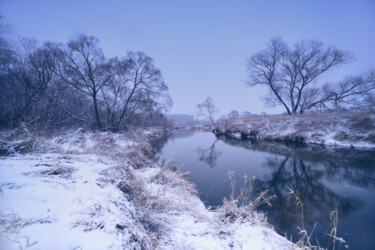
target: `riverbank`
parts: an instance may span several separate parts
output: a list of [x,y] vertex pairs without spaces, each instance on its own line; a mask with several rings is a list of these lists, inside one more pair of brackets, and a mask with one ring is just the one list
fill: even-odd
[[254,116],[249,118],[233,119],[219,121],[214,132],[217,136],[223,136],[240,139],[261,140],[277,141],[282,142],[302,144],[317,144],[335,146],[367,148],[375,148],[375,111],[366,110],[368,111],[321,113],[316,112],[293,116],[283,115]]
[[208,210],[198,196],[195,187],[186,180],[184,173],[173,170],[168,162],[163,166],[159,166],[154,160],[148,140],[161,132],[159,130],[147,131],[142,130],[128,134],[98,133],[88,133],[83,130],[52,136],[38,136],[22,133],[15,134],[5,133],[1,134],[0,181],[0,231],[0,245],[2,249],[175,249],[239,249],[243,248],[260,249],[296,249],[296,245],[277,234],[267,222],[264,216],[249,207],[237,207],[235,201],[228,201],[220,208],[214,211]]

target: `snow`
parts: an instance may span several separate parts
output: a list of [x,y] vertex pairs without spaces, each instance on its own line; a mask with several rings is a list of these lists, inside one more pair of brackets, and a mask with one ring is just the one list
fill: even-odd
[[375,117],[372,111],[351,111],[353,112],[321,113],[311,113],[297,116],[279,115],[266,116],[260,117],[256,116],[249,118],[230,120],[226,120],[218,122],[218,128],[219,134],[224,134],[227,136],[239,139],[241,134],[250,136],[256,139],[261,139],[285,141],[295,141],[300,142],[301,138],[305,143],[320,144],[334,146],[364,148],[375,148]]
[[[0,249],[153,249],[278,249],[296,249],[295,245],[277,234],[264,220],[262,216],[254,212],[251,217],[230,222],[226,221],[223,211],[208,211],[198,196],[195,187],[184,178],[185,174],[170,169],[167,162],[163,168],[152,164],[148,167],[133,169],[128,152],[139,152],[136,145],[143,145],[141,141],[133,139],[121,134],[103,133],[67,133],[53,138],[38,138],[35,143],[38,147],[34,151],[24,155],[17,154],[12,156],[0,157]],[[120,183],[126,186],[120,190]]]
[[241,133],[237,132],[233,133],[229,133],[228,135],[233,138],[240,139],[241,139]]
[[[72,249],[78,247],[85,249],[121,249],[121,241],[115,232],[115,225],[120,222],[121,211],[113,205],[112,201],[125,201],[120,191],[112,187],[101,188],[96,181],[100,171],[104,169],[107,165],[97,162],[97,156],[85,155],[67,160],[59,154],[43,154],[32,156],[19,156],[0,159],[0,180],[2,191],[0,199],[0,206],[3,232],[1,238],[2,249],[13,249],[26,248],[28,243],[30,249],[50,249],[53,245],[53,249]],[[81,230],[88,228],[86,224],[96,225],[96,219],[91,218],[98,212],[100,207],[103,211],[102,217],[105,226],[105,230]],[[75,169],[73,175],[66,180],[63,176],[42,174],[57,166],[62,169]],[[6,239],[11,239],[10,243]]]

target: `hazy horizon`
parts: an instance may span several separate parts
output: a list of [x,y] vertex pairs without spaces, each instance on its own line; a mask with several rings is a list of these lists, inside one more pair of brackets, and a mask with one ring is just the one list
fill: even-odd
[[282,1],[240,1],[236,2],[222,1],[139,1],[135,2],[111,1],[45,1],[41,0],[31,1],[2,1],[0,13],[12,27],[12,31],[19,36],[34,38],[42,42],[49,40],[60,42],[65,42],[81,33],[97,37],[106,56],[124,56],[128,50],[145,52],[155,60],[155,66],[160,67],[174,104],[169,114],[195,114],[197,104],[209,96],[213,98],[221,116],[234,109],[238,111],[277,113],[285,112],[282,108],[266,108],[261,98],[266,92],[266,88],[256,87],[246,87],[246,59],[256,52],[263,49],[268,41],[273,37],[280,36],[290,45],[303,39],[316,39],[352,53],[357,58],[354,62],[331,72],[321,81],[337,81],[348,75],[359,74],[375,68],[373,57],[375,53],[375,1]]

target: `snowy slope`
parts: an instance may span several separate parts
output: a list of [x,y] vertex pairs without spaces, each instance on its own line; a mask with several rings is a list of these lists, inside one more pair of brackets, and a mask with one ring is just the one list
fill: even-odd
[[131,136],[108,133],[67,133],[54,138],[35,138],[33,151],[23,155],[17,154],[0,157],[0,249],[155,249],[296,249],[295,245],[278,235],[267,223],[262,215],[252,212],[246,217],[240,216],[234,220],[226,220],[226,210],[208,211],[198,197],[195,187],[184,178],[184,174],[173,170],[167,164],[162,169],[149,159],[149,149],[144,141],[144,133]]

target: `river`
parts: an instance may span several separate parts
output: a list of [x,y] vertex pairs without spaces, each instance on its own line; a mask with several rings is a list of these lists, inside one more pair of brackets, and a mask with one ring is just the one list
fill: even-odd
[[[329,147],[324,147],[320,145],[310,146],[300,146],[269,142],[249,141],[243,141],[236,139],[218,138],[210,132],[176,131],[172,135],[161,138],[152,142],[153,148],[157,158],[161,162],[171,158],[175,167],[189,173],[188,179],[196,185],[202,200],[206,206],[216,207],[220,205],[224,197],[229,197],[232,191],[228,175],[229,171],[234,172],[235,188],[235,193],[239,193],[244,184],[244,176],[255,178],[252,189],[253,197],[265,190],[269,190],[269,196],[275,195],[277,199],[272,201],[272,206],[260,206],[258,209],[266,213],[268,220],[279,234],[284,235],[296,242],[299,238],[297,227],[305,227],[310,235],[316,223],[311,239],[315,245],[318,241],[320,246],[332,248],[332,239],[329,235],[332,226],[329,214],[337,208],[338,216],[337,235],[345,239],[351,249],[375,249],[375,150],[360,150]],[[290,188],[301,199],[303,208],[303,214],[301,207],[296,205],[295,197],[290,197]]]

